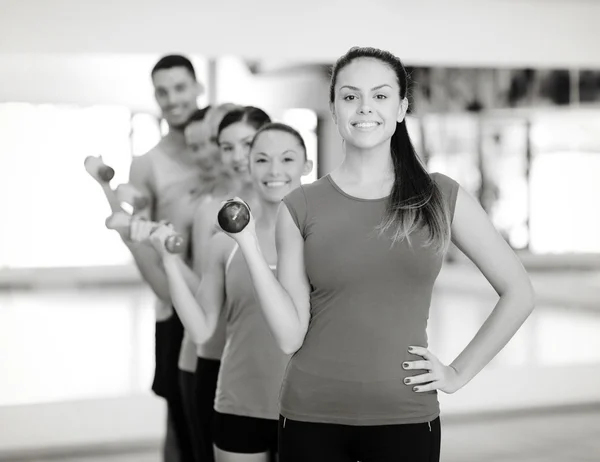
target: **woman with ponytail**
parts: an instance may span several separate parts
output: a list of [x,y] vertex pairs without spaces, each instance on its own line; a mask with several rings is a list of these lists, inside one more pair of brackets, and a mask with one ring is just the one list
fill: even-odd
[[[255,234],[253,218],[242,232],[230,235],[237,243],[246,260],[263,314],[277,343],[284,352],[293,355],[286,371],[280,395],[279,462],[389,462],[393,461],[428,462],[439,461],[441,433],[437,392],[453,393],[465,386],[508,342],[533,310],[533,291],[527,275],[514,253],[494,228],[481,206],[450,177],[425,171],[412,145],[405,125],[408,86],[406,72],[400,60],[391,53],[373,48],[353,48],[338,60],[333,69],[330,91],[330,109],[344,143],[345,159],[337,169],[312,184],[299,187],[285,197],[278,213],[276,232],[278,267],[276,278],[262,254]],[[433,287],[450,242],[454,242],[478,267],[499,295],[497,306],[467,347],[447,366],[428,350],[426,330]]]

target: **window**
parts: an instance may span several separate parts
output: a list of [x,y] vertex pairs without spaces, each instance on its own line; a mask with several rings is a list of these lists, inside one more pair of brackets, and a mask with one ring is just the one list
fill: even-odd
[[527,175],[528,165],[527,151],[529,127],[527,119],[491,117],[482,117],[481,122],[481,162],[482,184],[479,197],[484,208],[497,229],[514,249],[524,249],[528,247],[530,238],[528,224],[530,209],[529,187]]
[[302,184],[313,183],[318,177],[318,148],[317,131],[318,119],[316,113],[309,109],[288,109],[283,112],[282,117],[282,122],[289,125],[297,130],[300,134],[305,142],[307,153],[307,159],[313,161],[313,168],[310,174],[302,177]]
[[432,172],[439,172],[447,175],[454,179],[470,192],[476,195],[481,185],[481,174],[479,166],[478,145],[478,121],[475,116],[468,114],[429,114],[421,118],[424,134],[424,144],[423,148],[426,152],[425,156],[428,160],[428,170]]
[[443,172],[455,179],[480,201],[496,228],[514,249],[526,249],[536,254],[555,253],[585,253],[600,252],[600,216],[597,212],[596,198],[600,197],[600,184],[596,180],[600,175],[600,111],[595,109],[579,110],[558,110],[530,111],[512,115],[508,112],[495,114],[427,114],[420,118],[424,134],[422,148],[428,161],[428,170]]
[[531,215],[530,219],[531,239],[531,250],[536,253],[593,252],[600,252],[600,215],[598,211],[598,198],[600,198],[600,125],[600,111],[563,111],[541,115],[533,119],[531,130],[532,156],[531,175]]
[[[113,184],[126,183],[133,149],[139,151],[153,142],[159,134],[153,134],[144,118],[134,118],[133,126],[130,110],[122,106],[101,106],[81,107],[65,105],[37,105],[25,103],[0,103],[0,124],[2,131],[0,138],[0,168],[4,173],[0,188],[0,208],[3,214],[0,244],[0,267],[72,267],[127,264],[131,257],[116,233],[108,231],[104,226],[104,219],[111,213],[100,188],[84,170],[83,161],[89,155],[102,155],[105,162],[116,170]],[[132,131],[145,123],[145,136],[131,137]]]

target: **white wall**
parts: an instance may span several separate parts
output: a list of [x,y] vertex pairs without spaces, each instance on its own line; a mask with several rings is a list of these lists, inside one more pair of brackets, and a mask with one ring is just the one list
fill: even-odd
[[[158,53],[140,54],[41,54],[9,53],[0,55],[0,102],[11,101],[39,103],[60,103],[85,105],[102,104],[124,105],[136,110],[151,112],[157,111],[150,75],[151,69],[160,57]],[[190,56],[199,78],[206,83],[207,69],[206,60],[197,56]]]
[[0,52],[161,53],[176,51],[212,56],[231,54],[252,58],[264,58],[331,61],[355,44],[370,45],[390,49],[412,64],[496,65],[503,66],[569,66],[600,67],[600,27],[600,3],[584,0],[372,0],[297,0],[293,2],[276,0],[170,0],[133,0],[96,2],[76,0],[0,0]]
[[328,91],[329,79],[325,73],[309,67],[304,67],[276,72],[271,72],[252,74],[245,63],[238,57],[229,56],[219,59],[217,69],[217,102],[233,102],[244,105],[256,105],[269,112],[275,112],[283,109],[300,107],[305,108],[310,108],[318,112],[328,111]]

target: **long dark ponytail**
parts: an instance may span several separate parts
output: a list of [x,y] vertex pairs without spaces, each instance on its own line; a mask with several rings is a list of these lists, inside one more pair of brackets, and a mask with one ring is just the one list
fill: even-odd
[[[394,171],[394,181],[384,218],[377,228],[380,234],[391,233],[392,243],[400,242],[406,239],[410,244],[410,235],[419,228],[426,227],[430,233],[425,245],[432,246],[438,251],[443,252],[448,248],[450,240],[450,219],[448,209],[443,199],[441,191],[426,170],[415,150],[410,139],[405,120],[396,124],[396,129],[391,139],[391,155]],[[386,51],[368,47],[354,47],[339,59],[333,67],[330,88],[330,101],[333,105],[335,98],[335,85],[339,71],[358,58],[371,58],[379,60],[390,67],[396,74],[400,88],[400,99],[405,100],[408,92],[408,78],[404,67],[400,59]]]

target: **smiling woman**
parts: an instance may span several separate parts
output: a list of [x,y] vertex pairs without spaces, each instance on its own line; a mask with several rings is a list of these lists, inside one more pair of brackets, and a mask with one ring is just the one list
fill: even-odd
[[[209,243],[199,289],[189,287],[183,275],[180,258],[165,253],[163,243],[174,230],[165,226],[152,233],[152,238],[156,248],[161,253],[172,293],[175,307],[195,341],[200,344],[213,335],[222,320],[226,320],[226,343],[222,359],[214,407],[215,411],[214,434],[217,461],[247,461],[248,454],[256,454],[255,461],[266,461],[269,454],[273,457],[278,447],[277,439],[278,397],[282,379],[289,356],[279,349],[259,308],[246,263],[236,244],[223,234],[214,235]],[[312,163],[307,160],[304,141],[298,132],[288,125],[272,123],[263,126],[255,135],[251,143],[247,173],[255,191],[257,207],[256,223],[250,225],[270,263],[269,272],[276,269],[277,254],[274,236],[277,213],[283,198],[301,185],[301,177],[311,172]],[[242,140],[244,132],[240,130],[237,137]]]
[[[245,257],[263,313],[280,348],[291,356],[280,395],[280,462],[352,462],[358,460],[385,462],[399,459],[428,462],[439,460],[441,435],[437,390],[451,394],[464,386],[503,348],[533,309],[532,290],[522,266],[475,201],[452,178],[425,170],[411,143],[404,118],[408,107],[406,73],[400,60],[388,52],[371,48],[354,48],[339,59],[333,69],[330,90],[330,109],[343,141],[345,159],[337,169],[313,183],[296,189],[284,197],[277,219],[277,276],[268,268],[272,258],[263,248],[252,219],[243,231],[231,235]],[[479,267],[500,296],[500,302],[468,347],[449,366],[442,363],[427,348],[426,330],[433,287],[451,239]]]

